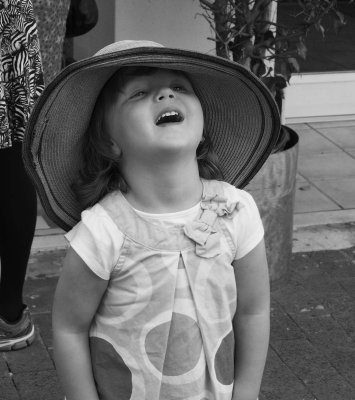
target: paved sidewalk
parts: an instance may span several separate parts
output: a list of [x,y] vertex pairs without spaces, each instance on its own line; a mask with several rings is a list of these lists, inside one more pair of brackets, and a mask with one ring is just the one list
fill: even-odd
[[[260,400],[355,400],[355,247],[346,250],[297,253],[293,255],[290,280],[281,287],[272,292],[272,317],[271,342]],[[16,352],[0,353],[0,400],[62,400],[62,394],[57,379],[52,356],[51,319],[51,306],[55,287],[58,279],[53,270],[53,265],[60,267],[64,254],[63,250],[34,254],[29,261],[37,267],[31,269],[31,274],[26,282],[25,299],[30,309],[37,327],[38,337],[31,347]],[[355,229],[354,223],[349,229]]]
[[50,252],[39,253],[30,257],[30,265],[36,266],[30,272],[25,284],[25,301],[29,307],[36,326],[37,338],[30,347],[18,351],[8,352],[0,352],[0,400],[63,400],[57,378],[53,361],[52,350],[51,309],[55,287],[57,282],[59,269],[65,253],[64,249]]

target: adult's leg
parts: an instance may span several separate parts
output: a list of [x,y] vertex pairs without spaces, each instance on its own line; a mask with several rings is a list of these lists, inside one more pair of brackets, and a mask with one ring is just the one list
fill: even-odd
[[37,211],[37,202],[35,189],[25,171],[23,166],[20,143],[14,143],[13,147],[6,149],[0,149],[0,183],[1,187],[0,204],[0,247],[1,267],[0,290],[0,316],[10,322],[16,321],[21,315],[24,306],[22,296],[28,261],[35,228]]

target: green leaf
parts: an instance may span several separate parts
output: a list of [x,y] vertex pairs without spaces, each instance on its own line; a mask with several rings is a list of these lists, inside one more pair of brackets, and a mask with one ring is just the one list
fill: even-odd
[[325,31],[324,27],[320,24],[320,21],[318,21],[315,25],[316,30],[321,32],[321,33],[324,39],[325,35]]
[[303,59],[306,59],[307,52],[307,48],[301,39],[300,40],[296,45],[298,55]]
[[335,11],[335,12],[338,17],[340,22],[342,23],[340,24],[344,24],[346,23],[345,20],[344,14],[338,10]]
[[252,59],[250,64],[250,68],[251,70],[255,75],[259,77],[263,76],[266,72],[265,62],[264,64],[263,60],[257,59],[256,59]]
[[298,73],[300,71],[300,67],[298,61],[293,57],[289,57],[287,60],[290,65],[291,65],[293,70]]
[[340,33],[338,32],[343,28],[345,24],[338,20],[334,20],[333,25],[334,30],[336,33]]

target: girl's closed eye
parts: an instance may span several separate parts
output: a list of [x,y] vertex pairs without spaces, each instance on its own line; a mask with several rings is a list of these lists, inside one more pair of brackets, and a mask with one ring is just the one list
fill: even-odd
[[179,92],[187,93],[194,92],[192,87],[189,82],[185,82],[184,80],[182,81],[177,81],[171,85],[172,90]]
[[186,92],[187,90],[187,88],[183,85],[175,85],[171,88],[175,91],[180,92]]
[[134,92],[130,96],[131,99],[137,98],[140,98],[146,95],[147,93],[147,91],[145,90],[139,90]]

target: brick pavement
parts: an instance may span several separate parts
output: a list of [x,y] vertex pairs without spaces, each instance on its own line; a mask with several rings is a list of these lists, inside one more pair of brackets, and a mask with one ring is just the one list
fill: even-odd
[[278,289],[272,292],[272,324],[270,349],[262,389],[261,400],[355,400],[355,256],[355,248],[344,250],[293,254],[290,280]]
[[[260,400],[355,400],[355,247],[345,250],[298,253],[293,255],[289,280],[272,290],[272,323],[270,348],[261,393]],[[51,324],[51,306],[59,268],[64,255],[64,250],[33,254],[30,261],[36,264],[36,269],[26,281],[25,297],[33,315],[38,331],[38,338],[31,347],[16,352],[0,353],[0,400],[58,400],[63,398],[56,376],[52,355]],[[52,275],[53,265],[58,267]]]
[[[29,306],[36,326],[37,338],[30,347],[18,351],[8,352],[0,352],[0,400],[64,400],[59,386],[53,361],[53,353],[51,326],[51,309],[54,291],[57,283],[58,267],[62,262],[65,253],[64,249],[31,255],[29,264],[36,263],[36,271],[45,271],[33,274],[25,282],[25,301]],[[53,275],[49,272],[55,270]]]

